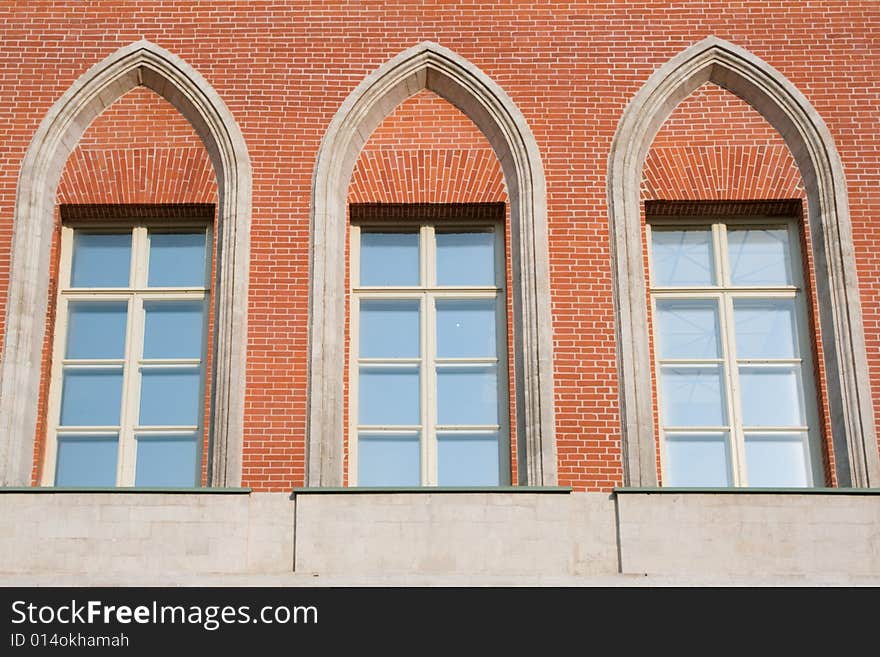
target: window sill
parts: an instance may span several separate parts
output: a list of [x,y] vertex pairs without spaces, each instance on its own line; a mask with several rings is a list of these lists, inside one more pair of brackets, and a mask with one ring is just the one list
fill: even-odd
[[214,494],[229,495],[248,494],[252,492],[251,488],[220,488],[198,487],[191,488],[133,487],[36,487],[0,487],[0,494],[9,493],[72,494],[112,493],[117,494]]
[[614,495],[626,494],[736,494],[784,494],[807,495],[827,494],[840,495],[880,495],[880,488],[833,488],[825,487],[817,488],[779,487],[781,488],[740,487],[619,487],[612,490]]
[[564,486],[488,486],[480,487],[428,486],[406,487],[299,487],[292,490],[291,497],[310,494],[445,494],[466,493],[475,494],[511,493],[568,494],[572,492],[572,487]]

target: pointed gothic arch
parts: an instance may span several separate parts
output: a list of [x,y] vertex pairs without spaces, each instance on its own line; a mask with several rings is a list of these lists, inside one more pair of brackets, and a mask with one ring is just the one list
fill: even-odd
[[65,163],[86,129],[98,114],[131,89],[143,85],[166,99],[191,123],[205,145],[217,177],[219,197],[215,291],[215,327],[209,465],[209,484],[216,486],[240,485],[244,398],[244,387],[252,175],[249,155],[242,135],[228,108],[208,82],[182,59],[143,39],[117,51],[82,75],[49,110],[33,137],[22,163],[16,196],[7,313],[0,380],[0,485],[29,486],[36,426],[42,343],[45,331],[49,281],[50,247],[56,191]]
[[880,485],[880,458],[878,454],[845,178],[841,160],[827,126],[806,98],[781,73],[751,53],[721,39],[709,37],[682,52],[657,70],[631,100],[619,123],[609,156],[608,195],[615,280],[615,301],[626,485],[651,487],[657,483],[646,304],[639,189],[645,157],[658,130],[679,103],[701,85],[710,81],[732,92],[753,106],[781,134],[797,163],[806,188],[812,255],[815,262],[820,325],[822,333],[834,452],[839,485],[864,487]]
[[431,42],[423,42],[394,57],[364,79],[345,100],[328,127],[318,153],[313,181],[311,216],[311,274],[307,448],[306,478],[309,486],[341,486],[343,481],[343,425],[345,264],[342,257],[345,241],[347,188],[359,153],[374,129],[403,101],[425,88],[432,91],[463,111],[487,137],[503,169],[510,203],[513,288],[516,424],[518,440],[520,482],[535,485],[555,485],[557,480],[556,446],[554,437],[552,333],[550,322],[549,277],[545,184],[538,146],[525,120],[508,95],[482,71],[452,51]]

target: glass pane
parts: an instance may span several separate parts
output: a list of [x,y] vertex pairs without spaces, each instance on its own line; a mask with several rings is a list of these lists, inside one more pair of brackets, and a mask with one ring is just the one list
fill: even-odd
[[116,436],[105,437],[91,436],[63,437],[59,436],[55,480],[55,486],[72,486],[87,487],[116,486],[116,479],[118,441]]
[[652,264],[653,286],[710,286],[715,284],[713,251],[711,231],[707,229],[685,230],[660,230],[655,228],[651,231],[652,241]]
[[360,286],[415,286],[420,284],[419,263],[419,234],[415,232],[409,233],[382,233],[361,231],[360,271]]
[[438,423],[442,425],[493,425],[498,423],[497,366],[479,367],[437,367]]
[[667,435],[666,439],[665,486],[686,486],[725,487],[730,486],[730,457],[726,435]]
[[772,426],[777,427],[802,426],[805,422],[799,383],[799,366],[773,367],[744,367],[739,368],[743,422],[745,426]]
[[360,433],[358,445],[358,467],[357,482],[358,486],[420,486],[420,449],[419,434],[395,435]]
[[204,304],[200,301],[178,301],[174,302],[144,302],[145,316],[144,358],[202,358],[204,327],[203,314]]
[[787,285],[793,283],[791,271],[791,258],[788,240],[788,230],[783,228],[769,230],[759,229],[728,229],[728,246],[732,285]]
[[495,233],[490,231],[486,232],[452,233],[436,232],[437,284],[441,286],[496,286],[494,248]]
[[162,233],[150,232],[150,241],[148,287],[204,287],[206,280],[206,233]]
[[746,458],[748,473],[748,485],[758,487],[805,487],[809,485],[807,452],[805,434],[752,434],[745,437]]
[[421,423],[420,408],[420,376],[418,368],[361,367],[359,377],[359,424],[374,425],[417,425]]
[[130,274],[131,233],[116,234],[84,233],[76,231],[74,237],[74,248],[72,264],[71,287],[128,287]]
[[725,426],[727,416],[725,407],[720,366],[680,367],[662,367],[663,423],[667,426]]
[[363,358],[418,358],[420,354],[420,304],[418,300],[360,300],[359,356]]
[[101,369],[81,369],[65,368],[63,376],[60,424],[64,426],[118,426],[120,421],[123,373],[122,367]]
[[496,344],[495,299],[459,300],[444,300],[438,299],[436,303],[437,321],[437,356],[441,358],[452,357],[464,358],[473,357],[495,357],[497,353]]
[[438,484],[442,486],[499,486],[499,447],[497,434],[482,435],[478,434],[442,434],[438,434]]
[[126,335],[127,311],[127,302],[70,302],[68,307],[69,311],[66,351],[66,359],[124,359]]
[[200,410],[202,398],[200,386],[201,373],[199,368],[141,368],[141,394],[139,426],[193,426],[199,424]]
[[197,445],[195,435],[156,436],[137,436],[137,453],[135,485],[147,487],[197,487]]
[[734,303],[734,312],[737,358],[797,358],[798,354],[794,299],[766,299],[756,300],[736,299]]
[[659,346],[660,358],[686,358],[690,359],[717,358],[721,356],[717,302],[710,300],[658,300],[656,305],[659,334]]

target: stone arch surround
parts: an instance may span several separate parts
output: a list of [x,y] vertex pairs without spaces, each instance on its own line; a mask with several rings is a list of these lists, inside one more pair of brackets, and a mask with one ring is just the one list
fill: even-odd
[[346,193],[358,155],[374,129],[403,101],[424,89],[432,91],[465,113],[486,136],[500,162],[510,201],[514,328],[516,423],[520,485],[555,485],[557,481],[557,460],[554,434],[552,332],[550,321],[549,274],[545,180],[538,146],[527,123],[508,95],[480,69],[450,50],[427,40],[399,54],[365,78],[343,103],[327,129],[318,152],[312,189],[308,408],[306,477],[308,486],[341,486],[343,481],[343,451],[345,264],[338,254],[343,252],[346,226]]
[[833,443],[839,486],[868,487],[880,485],[880,458],[877,447],[846,183],[841,160],[827,126],[806,98],[781,73],[748,51],[715,37],[709,37],[683,51],[660,68],[647,81],[626,108],[615,133],[609,157],[608,196],[615,281],[614,287],[626,486],[656,486],[657,480],[645,285],[643,264],[639,188],[643,166],[654,135],[679,103],[701,85],[710,81],[742,98],[760,112],[785,140],[801,173],[807,194],[807,217],[810,227],[825,358]]
[[216,307],[209,463],[209,484],[213,486],[240,486],[243,424],[252,174],[250,159],[242,134],[229,109],[208,82],[182,59],[145,39],[123,47],[83,74],[49,110],[31,140],[20,170],[14,214],[12,254],[5,335],[0,376],[0,436],[0,486],[29,486],[37,415],[36,401],[39,384],[41,351],[46,325],[50,248],[56,190],[66,161],[88,126],[99,113],[133,88],[144,85],[166,99],[191,123],[204,144],[217,177],[219,202],[215,291]]

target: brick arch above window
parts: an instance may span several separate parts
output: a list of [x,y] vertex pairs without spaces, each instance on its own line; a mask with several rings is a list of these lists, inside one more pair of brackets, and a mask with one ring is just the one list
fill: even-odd
[[171,103],[190,122],[205,145],[219,183],[218,244],[216,292],[215,367],[212,389],[212,444],[209,481],[214,486],[240,485],[244,398],[244,382],[252,174],[249,155],[243,137],[229,109],[208,82],[185,61],[151,42],[141,40],[118,50],[78,78],[47,113],[33,137],[22,163],[16,197],[7,319],[0,378],[0,436],[0,485],[29,485],[37,411],[41,348],[46,327],[50,247],[56,191],[65,163],[84,132],[99,113],[129,91],[140,86],[151,89]]
[[451,50],[425,41],[397,55],[364,79],[343,103],[327,129],[318,153],[313,181],[311,216],[311,272],[307,452],[306,478],[309,486],[340,486],[343,480],[343,425],[345,264],[338,254],[343,252],[346,226],[346,192],[359,153],[374,129],[403,101],[426,88],[458,107],[485,134],[501,165],[510,201],[515,355],[516,433],[520,437],[519,482],[534,485],[555,485],[557,481],[556,445],[554,436],[552,334],[550,322],[549,265],[544,174],[538,147],[527,122],[507,94],[481,70]]
[[823,338],[833,441],[840,485],[864,487],[880,484],[880,458],[877,447],[846,186],[841,160],[827,126],[805,96],[781,73],[751,53],[714,36],[693,45],[658,69],[632,99],[619,122],[609,155],[608,196],[615,275],[615,297],[626,484],[636,486],[656,486],[655,444],[651,389],[639,190],[643,166],[652,141],[663,123],[681,101],[706,82],[714,82],[752,105],[782,135],[801,173],[806,190],[813,259],[816,264],[820,322]]

